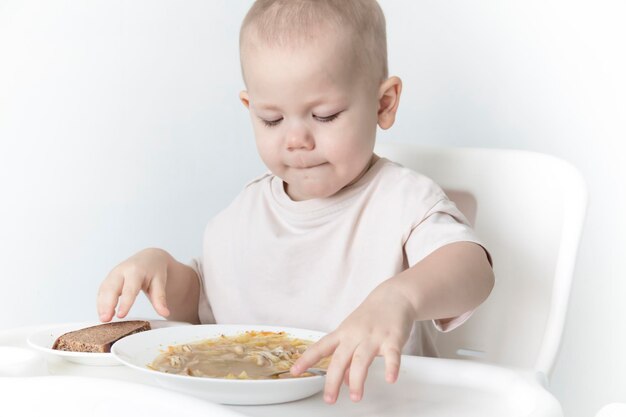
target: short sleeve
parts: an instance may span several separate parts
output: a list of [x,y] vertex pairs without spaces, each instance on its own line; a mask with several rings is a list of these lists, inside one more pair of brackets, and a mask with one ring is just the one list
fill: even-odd
[[198,305],[198,313],[199,319],[201,324],[215,324],[216,322],[210,306],[209,300],[205,290],[204,281],[204,277],[201,259],[193,258],[189,265],[196,273],[199,279],[199,285],[200,287]]
[[[414,226],[404,246],[406,256],[409,267],[414,265],[436,250],[448,244],[456,242],[474,242],[484,247],[469,224],[467,220],[454,203],[447,198],[443,198],[432,207],[418,224]],[[443,321],[439,320],[432,320],[436,329],[443,332],[450,331],[464,323],[472,315],[473,310],[451,319]],[[491,263],[491,257],[485,249],[485,251]]]

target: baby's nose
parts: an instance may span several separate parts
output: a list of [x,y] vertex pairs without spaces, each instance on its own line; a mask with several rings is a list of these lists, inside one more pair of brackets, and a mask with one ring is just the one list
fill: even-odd
[[309,131],[303,127],[294,127],[287,132],[286,144],[289,151],[300,150],[311,150],[315,148],[315,141],[313,137]]

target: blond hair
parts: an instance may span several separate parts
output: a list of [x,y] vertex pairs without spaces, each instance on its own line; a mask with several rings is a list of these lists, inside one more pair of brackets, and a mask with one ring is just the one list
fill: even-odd
[[240,51],[243,51],[248,36],[254,36],[254,39],[271,46],[297,46],[309,41],[322,34],[326,29],[347,29],[353,38],[352,47],[360,64],[369,72],[373,73],[379,82],[388,77],[386,31],[384,15],[376,0],[256,0],[244,19],[240,31]]

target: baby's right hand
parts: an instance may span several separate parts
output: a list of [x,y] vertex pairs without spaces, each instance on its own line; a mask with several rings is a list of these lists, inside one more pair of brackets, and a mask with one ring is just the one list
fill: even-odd
[[108,275],[100,286],[97,298],[97,309],[101,322],[109,322],[115,314],[115,309],[118,305],[117,318],[124,318],[128,313],[140,290],[144,291],[158,314],[164,317],[169,316],[170,312],[166,303],[166,288],[168,265],[173,259],[170,254],[163,250],[154,248],[149,248],[139,252],[115,267]]

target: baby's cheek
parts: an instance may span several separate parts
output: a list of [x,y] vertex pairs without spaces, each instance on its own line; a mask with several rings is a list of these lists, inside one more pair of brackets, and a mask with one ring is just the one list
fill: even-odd
[[266,166],[272,171],[277,168],[279,160],[279,152],[274,148],[270,146],[264,141],[257,140],[257,147],[259,155]]

